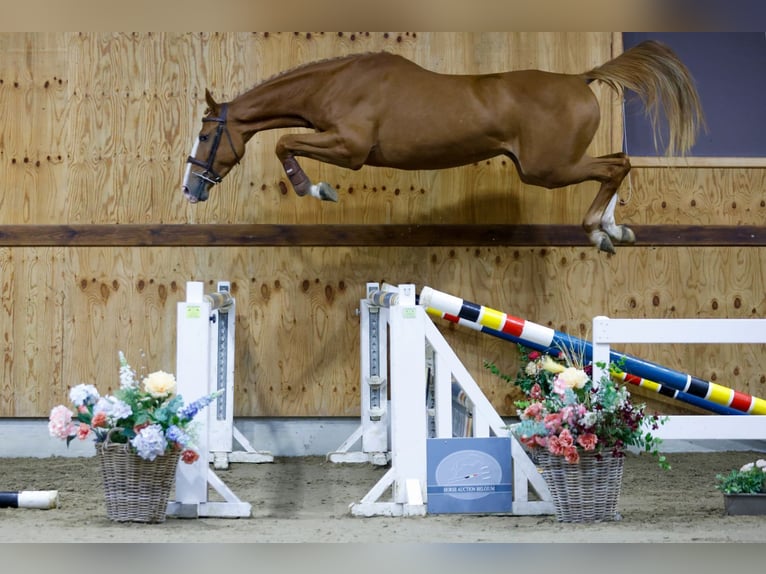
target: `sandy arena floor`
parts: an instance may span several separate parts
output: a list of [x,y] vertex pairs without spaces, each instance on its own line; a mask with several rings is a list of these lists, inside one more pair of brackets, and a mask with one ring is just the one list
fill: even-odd
[[270,464],[237,464],[217,473],[240,498],[253,504],[252,518],[228,519],[188,519],[170,518],[163,524],[115,523],[106,518],[98,461],[94,458],[13,458],[1,460],[3,490],[59,490],[59,506],[52,510],[0,509],[0,538],[4,542],[337,542],[371,543],[386,542],[423,543],[440,542],[766,542],[766,516],[725,516],[722,496],[714,487],[716,475],[764,455],[752,452],[668,453],[671,470],[662,471],[651,456],[627,456],[619,508],[623,520],[593,524],[566,524],[557,522],[554,516],[441,515],[401,518],[382,517],[358,518],[349,514],[349,504],[361,500],[386,469],[367,465],[332,464],[320,457],[280,458]]

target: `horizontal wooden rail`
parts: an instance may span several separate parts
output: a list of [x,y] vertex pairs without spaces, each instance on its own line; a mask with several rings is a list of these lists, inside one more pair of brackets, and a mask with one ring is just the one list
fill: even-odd
[[[290,224],[98,224],[28,225],[0,225],[0,247],[67,246],[139,247],[184,246],[466,246],[590,246],[580,225],[444,224]],[[632,225],[637,237],[636,246],[766,246],[766,226]]]

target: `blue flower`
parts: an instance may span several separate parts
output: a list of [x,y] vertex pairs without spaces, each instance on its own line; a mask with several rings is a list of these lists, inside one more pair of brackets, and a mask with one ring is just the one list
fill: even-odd
[[168,445],[167,440],[163,432],[161,425],[155,424],[142,428],[140,431],[130,442],[132,446],[136,449],[138,456],[146,460],[153,461],[158,456],[163,455]]
[[223,390],[218,390],[195,401],[181,408],[178,412],[178,416],[181,421],[187,421],[193,419],[201,409],[209,405],[214,400],[224,392]]
[[166,437],[169,441],[177,443],[183,447],[187,447],[191,442],[191,436],[182,429],[176,425],[171,425],[166,432]]

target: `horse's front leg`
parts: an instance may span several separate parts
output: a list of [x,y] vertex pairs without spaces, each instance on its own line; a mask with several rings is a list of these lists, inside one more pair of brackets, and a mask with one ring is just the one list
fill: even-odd
[[284,170],[291,184],[297,195],[301,196],[310,195],[322,200],[337,202],[338,198],[336,190],[326,183],[313,184],[296,160],[292,155],[288,155],[282,162]]

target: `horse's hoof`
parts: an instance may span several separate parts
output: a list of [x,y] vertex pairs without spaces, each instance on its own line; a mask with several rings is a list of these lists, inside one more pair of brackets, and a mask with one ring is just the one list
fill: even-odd
[[320,182],[317,186],[317,192],[316,197],[324,201],[338,202],[338,195],[335,189],[325,182]]
[[612,254],[616,254],[616,251],[612,242],[608,236],[604,235],[601,239],[600,243],[598,245],[599,250]]
[[621,232],[620,243],[630,244],[634,244],[636,239],[634,232],[627,226],[622,225],[620,226]]

